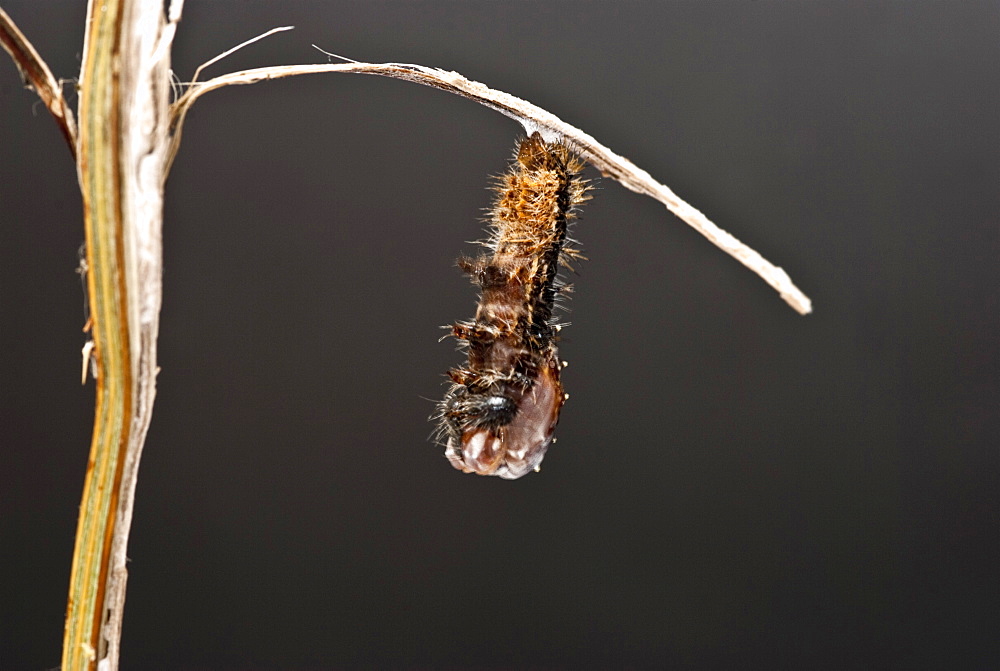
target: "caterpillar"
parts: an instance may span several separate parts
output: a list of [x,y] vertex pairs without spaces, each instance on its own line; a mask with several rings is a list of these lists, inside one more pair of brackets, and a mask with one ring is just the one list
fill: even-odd
[[490,214],[491,236],[484,244],[490,252],[476,258],[460,257],[458,265],[481,290],[474,320],[453,323],[451,333],[467,353],[467,364],[447,372],[452,382],[437,410],[438,434],[450,464],[462,472],[516,479],[538,468],[552,440],[561,409],[566,399],[559,377],[563,364],[558,360],[557,334],[561,327],[552,317],[557,298],[568,289],[558,275],[558,266],[581,256],[577,250],[568,247],[568,226],[576,218],[578,205],[589,199],[587,181],[581,178],[583,164],[561,142],[546,142],[537,131],[519,143],[509,171],[498,179],[495,202]]

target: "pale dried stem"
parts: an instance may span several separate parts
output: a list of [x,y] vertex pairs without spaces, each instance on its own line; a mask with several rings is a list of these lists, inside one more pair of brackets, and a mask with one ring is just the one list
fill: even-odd
[[78,167],[85,221],[88,291],[97,382],[94,429],[73,557],[62,663],[63,671],[112,671],[117,668],[127,579],[126,554],[140,456],[151,418],[157,371],[156,350],[161,294],[161,256],[164,170],[168,148],[170,46],[183,3],[171,2],[169,20],[164,21],[162,0],[92,0],[89,5],[80,80]]
[[802,315],[811,313],[811,301],[793,283],[785,271],[767,261],[760,254],[717,226],[702,213],[627,159],[610,150],[588,134],[531,103],[465,78],[459,74],[414,64],[386,63],[381,64],[350,62],[339,64],[277,66],[242,71],[220,76],[203,83],[194,83],[175,103],[172,110],[172,124],[174,132],[171,160],[179,142],[184,119],[193,102],[206,93],[228,85],[250,84],[265,80],[308,74],[337,73],[369,74],[401,79],[441,89],[478,102],[520,122],[528,134],[537,130],[549,141],[563,141],[604,174],[613,178],[629,189],[656,199],[718,247],[741,262],[761,277],[794,309]]

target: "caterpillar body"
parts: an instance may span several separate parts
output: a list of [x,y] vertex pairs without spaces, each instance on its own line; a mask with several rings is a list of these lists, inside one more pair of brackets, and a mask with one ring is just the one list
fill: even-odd
[[581,256],[566,246],[568,228],[580,204],[589,199],[587,182],[580,177],[583,165],[563,144],[546,142],[537,131],[519,143],[511,169],[498,180],[496,200],[491,212],[491,237],[484,245],[491,251],[476,258],[460,258],[458,264],[482,290],[474,320],[455,322],[450,331],[467,351],[467,365],[448,371],[452,384],[438,407],[439,431],[449,463],[462,472],[516,479],[538,468],[552,439],[565,396],[560,380],[561,363],[558,358],[557,333],[560,327],[553,321],[553,307],[560,293],[567,289],[558,276],[558,266]]

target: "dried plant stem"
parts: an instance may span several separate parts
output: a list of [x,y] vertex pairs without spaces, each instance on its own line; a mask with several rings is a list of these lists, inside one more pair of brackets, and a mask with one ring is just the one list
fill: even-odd
[[62,93],[61,87],[46,64],[41,58],[33,46],[21,32],[6,13],[0,7],[0,43],[11,56],[18,68],[25,83],[35,90],[56,121],[75,157],[76,147],[76,129],[72,112],[68,107]]
[[164,22],[162,0],[91,0],[89,7],[80,86],[78,169],[84,208],[88,271],[88,292],[93,320],[92,333],[97,370],[95,421],[74,551],[62,663],[62,670],[117,669],[126,578],[125,557],[139,459],[150,420],[155,389],[157,336],[161,288],[161,238],[163,173],[167,144],[167,112],[169,100],[169,46],[174,24]]
[[629,189],[656,199],[718,247],[744,264],[772,286],[791,307],[801,314],[811,313],[811,301],[791,280],[784,270],[770,263],[757,252],[717,226],[702,213],[628,160],[612,151],[584,132],[566,123],[551,113],[528,102],[463,77],[459,74],[412,64],[389,63],[381,64],[350,62],[339,64],[284,66],[254,69],[227,74],[202,83],[193,83],[185,94],[178,99],[173,108],[174,142],[179,142],[183,121],[190,107],[202,94],[228,85],[245,84],[297,75],[329,73],[350,73],[376,75],[401,79],[441,89],[478,102],[520,122],[529,135],[537,129],[546,140],[560,140],[569,145],[604,174],[613,178]]

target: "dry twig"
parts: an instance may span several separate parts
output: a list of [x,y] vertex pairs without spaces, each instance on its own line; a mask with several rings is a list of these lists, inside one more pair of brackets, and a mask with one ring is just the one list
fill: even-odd
[[548,141],[559,140],[566,143],[604,174],[613,178],[629,189],[656,199],[718,247],[744,264],[772,286],[791,307],[803,315],[811,312],[811,300],[796,287],[784,270],[770,263],[757,252],[714,224],[701,212],[677,196],[673,191],[625,158],[610,150],[588,134],[531,103],[465,78],[457,73],[412,64],[390,63],[377,64],[353,62],[338,64],[281,66],[252,69],[220,76],[203,83],[193,83],[173,106],[174,147],[171,152],[172,156],[180,139],[183,122],[192,104],[205,93],[229,85],[250,84],[266,80],[306,74],[339,73],[369,74],[401,79],[441,89],[478,102],[520,122],[529,135],[537,129]]
[[73,114],[67,105],[60,85],[33,46],[21,32],[6,13],[0,7],[0,43],[11,56],[18,68],[26,85],[32,88],[39,96],[56,121],[75,158],[77,137]]

